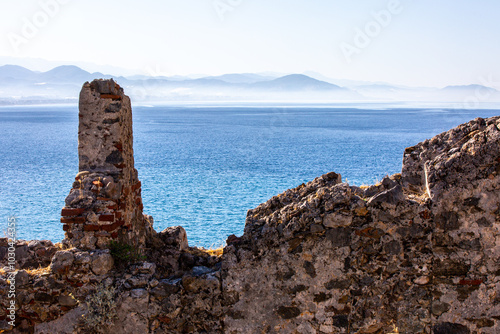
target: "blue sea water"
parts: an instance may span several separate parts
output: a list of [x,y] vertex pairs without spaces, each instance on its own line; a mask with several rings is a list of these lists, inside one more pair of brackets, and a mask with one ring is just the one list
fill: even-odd
[[[209,247],[222,245],[229,234],[242,235],[247,210],[255,207],[278,193],[331,171],[339,172],[350,184],[371,184],[385,175],[400,172],[404,149],[473,118],[500,115],[500,110],[473,110],[409,108],[385,108],[381,106],[362,106],[357,108],[345,106],[184,106],[133,107],[135,161],[143,187],[144,212],[153,216],[155,229],[159,231],[169,226],[182,225],[187,231],[190,245]],[[59,220],[60,212],[78,169],[77,142],[78,111],[76,106],[0,106],[0,234],[5,233],[8,217],[13,214],[18,217],[18,239],[49,239],[56,242],[65,237]]]

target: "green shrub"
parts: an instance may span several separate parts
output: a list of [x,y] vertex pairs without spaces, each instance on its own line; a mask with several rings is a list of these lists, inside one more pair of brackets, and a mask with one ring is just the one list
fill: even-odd
[[116,241],[112,241],[109,243],[109,247],[111,254],[118,265],[126,265],[146,260],[146,256],[142,255],[140,252],[140,250],[133,246],[123,242]]

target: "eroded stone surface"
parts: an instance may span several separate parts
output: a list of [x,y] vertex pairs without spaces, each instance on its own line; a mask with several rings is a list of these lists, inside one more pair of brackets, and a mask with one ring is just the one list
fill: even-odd
[[80,94],[79,109],[79,134],[78,138],[79,170],[72,188],[65,202],[66,206],[61,211],[63,227],[66,232],[65,244],[84,249],[106,249],[111,241],[115,240],[142,248],[153,233],[152,226],[152,218],[143,215],[142,208],[141,185],[134,165],[132,123],[132,111],[129,97],[124,94],[122,89],[112,80],[96,80],[84,84]]

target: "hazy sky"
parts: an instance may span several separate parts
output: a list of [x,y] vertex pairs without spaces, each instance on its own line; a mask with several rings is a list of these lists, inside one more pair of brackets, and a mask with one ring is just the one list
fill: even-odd
[[[85,62],[130,69],[137,73],[156,75],[215,74],[270,71],[284,73],[302,73],[306,71],[315,71],[332,78],[389,82],[396,84],[434,86],[476,83],[488,84],[485,80],[500,81],[500,0],[471,1],[467,0],[314,0],[125,0],[87,1],[65,0],[0,0],[0,65],[12,60],[6,57],[36,58],[67,63]],[[32,69],[44,69],[43,62],[35,62]],[[111,74],[119,74],[116,69],[109,68]],[[86,70],[94,70],[90,65]]]

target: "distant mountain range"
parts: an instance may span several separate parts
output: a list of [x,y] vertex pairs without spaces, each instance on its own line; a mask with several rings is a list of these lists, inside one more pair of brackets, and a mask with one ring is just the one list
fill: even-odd
[[384,101],[434,101],[464,103],[468,101],[491,102],[500,102],[500,92],[493,88],[479,85],[449,86],[441,89],[401,87],[383,83],[364,83],[343,81],[349,85],[340,86],[332,80],[315,73],[306,74],[293,74],[276,77],[276,76],[247,73],[210,76],[194,79],[180,76],[166,77],[151,77],[140,75],[127,77],[110,75],[98,72],[90,73],[76,66],[68,65],[60,66],[45,72],[39,72],[15,65],[0,66],[0,104],[13,104],[55,102],[73,102],[77,100],[79,91],[83,83],[98,78],[113,78],[124,88],[126,93],[136,102],[203,101],[284,101],[293,102]]

